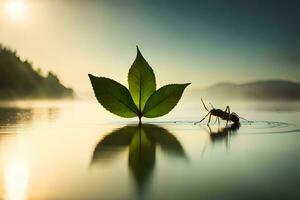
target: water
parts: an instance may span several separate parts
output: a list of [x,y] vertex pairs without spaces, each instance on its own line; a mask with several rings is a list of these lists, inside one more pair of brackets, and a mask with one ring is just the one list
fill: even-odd
[[[224,128],[224,122],[219,129],[217,125],[211,125],[211,131],[205,124],[195,126],[192,122],[201,118],[206,113],[199,102],[180,103],[177,108],[165,117],[146,121],[142,127],[136,126],[136,119],[124,119],[116,117],[107,112],[95,102],[74,101],[76,102],[20,102],[0,105],[0,199],[11,200],[42,199],[176,199],[297,199],[300,192],[298,188],[300,181],[300,121],[300,103],[229,102],[231,109],[244,117],[256,121],[252,123],[242,122],[240,127]],[[221,108],[226,107],[219,102]]]

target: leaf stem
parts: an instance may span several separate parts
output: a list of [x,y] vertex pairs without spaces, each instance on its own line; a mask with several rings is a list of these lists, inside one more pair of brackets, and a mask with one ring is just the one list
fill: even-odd
[[139,120],[139,128],[141,126],[142,122],[141,120],[142,116],[140,115],[138,116]]

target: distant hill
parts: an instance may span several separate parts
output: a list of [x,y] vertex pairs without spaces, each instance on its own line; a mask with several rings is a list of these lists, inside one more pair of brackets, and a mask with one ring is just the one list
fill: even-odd
[[72,89],[68,88],[61,84],[57,76],[53,73],[49,72],[47,76],[42,76],[40,70],[33,69],[32,64],[26,60],[22,61],[15,51],[9,49],[0,45],[0,99],[12,99],[35,98],[58,98],[73,97],[74,93]]
[[201,95],[206,97],[215,98],[235,99],[264,100],[300,100],[300,83],[293,82],[281,80],[270,80],[266,81],[259,81],[242,84],[226,83],[220,83],[212,86],[206,89],[195,91],[196,95]]

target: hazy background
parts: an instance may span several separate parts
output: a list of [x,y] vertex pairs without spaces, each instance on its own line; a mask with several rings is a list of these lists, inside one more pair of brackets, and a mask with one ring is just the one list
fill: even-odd
[[168,82],[192,82],[191,88],[202,88],[220,82],[227,81],[241,83],[255,80],[270,79],[283,79],[298,81],[300,77],[300,22],[300,3],[296,1],[260,1],[256,0],[248,1],[184,1],[132,0],[128,1],[118,0],[90,0],[86,1],[72,0],[17,0],[23,5],[12,11],[9,5],[13,0],[0,0],[0,43],[17,50],[21,57],[30,59],[36,68],[41,68],[44,72],[51,70],[58,74],[61,81],[68,86],[73,87],[79,94],[91,91],[87,73],[110,77],[127,85],[127,72],[136,55],[135,45],[139,45],[142,52],[156,73],[159,86]]
[[[286,81],[256,81],[261,80],[279,79],[300,82],[300,22],[300,1],[236,0],[210,1],[106,0],[0,0],[0,45],[0,68],[0,199],[9,200],[42,199],[163,199],[167,200],[186,199],[299,199],[300,170],[300,84]],[[192,82],[173,111],[161,118],[143,119],[144,124],[148,123],[157,128],[149,134],[146,129],[131,133],[116,131],[129,124],[138,124],[138,118],[125,119],[115,116],[101,107],[95,98],[71,101],[55,100],[67,93],[73,95],[71,88],[81,97],[92,97],[92,90],[87,74],[110,77],[127,85],[127,72],[136,55],[135,45],[139,45],[142,52],[156,73],[156,79],[159,87],[166,83],[179,83]],[[242,118],[240,126],[228,124],[222,120],[219,126],[212,117],[211,129],[205,125],[207,121],[193,125],[208,113],[200,101],[201,96],[210,110],[209,101],[217,108],[224,109],[227,105]],[[20,98],[15,101],[7,98],[7,91]],[[31,64],[26,59],[32,61],[35,69],[42,68],[42,73],[32,70]],[[216,84],[224,81],[236,83],[255,82],[244,84]],[[198,88],[210,87],[205,96]],[[236,100],[241,96],[255,101]],[[227,94],[234,100],[222,99]],[[9,50],[4,46],[16,49],[17,53]],[[39,97],[30,101],[27,97]],[[210,90],[215,92],[208,97]],[[281,101],[275,102],[275,97]]]

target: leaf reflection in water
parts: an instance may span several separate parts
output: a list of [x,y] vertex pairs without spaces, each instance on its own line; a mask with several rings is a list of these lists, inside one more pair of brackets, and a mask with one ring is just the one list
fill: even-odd
[[186,160],[187,156],[179,140],[171,133],[167,130],[157,125],[145,124],[141,125],[129,125],[113,131],[107,135],[99,142],[94,150],[91,164],[106,162],[117,157],[124,150],[129,147],[128,162],[129,168],[132,174],[138,189],[139,194],[142,194],[151,179],[155,166],[156,156],[156,147],[159,146],[163,152],[170,156]]

